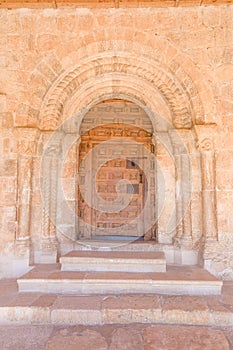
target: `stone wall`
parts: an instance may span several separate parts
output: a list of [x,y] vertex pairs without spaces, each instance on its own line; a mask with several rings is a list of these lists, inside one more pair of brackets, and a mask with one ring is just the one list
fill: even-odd
[[[3,275],[20,274],[30,262],[34,263],[37,252],[31,248],[39,240],[41,249],[47,249],[47,256],[53,256],[57,239],[54,225],[41,198],[41,158],[48,141],[64,120],[77,114],[76,125],[80,123],[87,109],[108,98],[123,98],[143,106],[149,115],[151,111],[161,116],[179,132],[189,152],[194,171],[192,181],[194,192],[192,203],[193,209],[191,217],[194,235],[203,237],[200,247],[207,269],[227,279],[233,278],[233,218],[231,214],[233,205],[233,182],[232,178],[233,164],[233,21],[233,6],[141,9],[35,9],[0,10],[0,163],[0,227],[1,237],[0,244]],[[51,146],[51,152],[47,154],[50,174],[56,174],[56,164],[65,147],[56,139]],[[161,120],[154,118],[155,133],[162,135],[166,128]],[[43,180],[45,194],[48,190],[56,197],[56,184]],[[66,125],[65,139],[71,138],[78,126]],[[56,212],[49,200],[49,213],[56,216]],[[190,228],[185,218],[182,234]],[[203,212],[203,220],[199,222],[198,213],[197,207]],[[64,128],[55,135],[62,138]],[[197,170],[202,167],[202,178]]]

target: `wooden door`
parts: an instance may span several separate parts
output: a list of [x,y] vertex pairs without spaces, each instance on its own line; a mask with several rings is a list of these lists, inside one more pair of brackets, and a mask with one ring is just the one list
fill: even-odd
[[107,212],[95,211],[93,217],[93,225],[98,227],[97,234],[131,236],[141,236],[140,228],[136,220],[140,213],[144,205],[145,187],[145,179],[144,175],[135,162],[121,158],[117,158],[106,162],[99,170],[97,174],[96,186],[99,197],[96,198],[97,202],[97,207],[101,208],[101,198],[110,203],[109,204],[109,210],[112,212]]
[[[151,149],[151,134],[137,127],[123,124],[111,124],[94,128],[82,135],[79,152],[80,156],[78,202],[78,214],[80,219],[80,226],[81,236],[88,238],[92,238],[96,236],[120,236],[137,237],[144,236],[143,219],[138,220],[139,216],[143,209],[147,193],[147,182],[145,174],[140,166],[140,162],[145,162],[146,160],[142,153],[142,146]],[[123,154],[126,146],[128,151],[131,146],[133,156],[129,159]],[[106,141],[108,142],[106,147],[98,147]],[[124,140],[127,146],[122,145]],[[126,143],[131,140],[132,144]]]

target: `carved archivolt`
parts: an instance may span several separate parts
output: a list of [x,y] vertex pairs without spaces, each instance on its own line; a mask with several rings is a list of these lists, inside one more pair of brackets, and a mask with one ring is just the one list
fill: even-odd
[[[117,76],[127,77],[130,81],[131,77],[135,79],[137,77],[154,87],[155,96],[158,90],[167,103],[172,113],[174,127],[179,128],[190,128],[192,125],[193,113],[190,101],[185,90],[176,78],[167,71],[158,67],[156,63],[151,61],[147,62],[143,59],[129,55],[124,55],[116,57],[108,52],[108,56],[94,58],[81,63],[74,69],[68,72],[58,79],[49,91],[47,97],[41,110],[40,121],[41,119],[41,129],[46,130],[53,130],[57,128],[61,122],[64,108],[67,102],[78,89],[81,89],[84,84],[96,78],[116,75]],[[109,84],[113,83],[110,79]]]

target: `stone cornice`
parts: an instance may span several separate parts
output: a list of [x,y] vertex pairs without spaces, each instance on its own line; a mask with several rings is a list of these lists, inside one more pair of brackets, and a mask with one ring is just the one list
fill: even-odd
[[0,8],[6,8],[10,9],[19,8],[58,8],[63,7],[86,8],[141,8],[145,7],[149,8],[170,7],[195,6],[210,6],[223,5],[229,5],[233,4],[233,0],[2,0],[0,3]]

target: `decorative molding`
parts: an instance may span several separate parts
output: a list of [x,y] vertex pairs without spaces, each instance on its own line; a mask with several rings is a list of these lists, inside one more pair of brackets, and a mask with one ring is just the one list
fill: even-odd
[[[56,82],[50,89],[42,106],[40,115],[41,127],[42,130],[55,130],[61,124],[63,111],[67,102],[78,89],[82,90],[82,86],[88,82],[98,78],[107,76],[112,77],[126,77],[130,84],[131,79],[139,78],[153,86],[156,95],[158,90],[168,104],[173,116],[174,127],[179,128],[191,128],[192,124],[192,115],[195,114],[192,109],[187,93],[178,80],[168,72],[157,66],[156,62],[148,64],[145,60],[141,60],[131,55],[116,56],[108,53],[108,56],[104,55],[100,58],[95,57],[85,62],[81,62],[79,66],[63,75]],[[108,86],[112,86],[113,82],[110,78]]]

